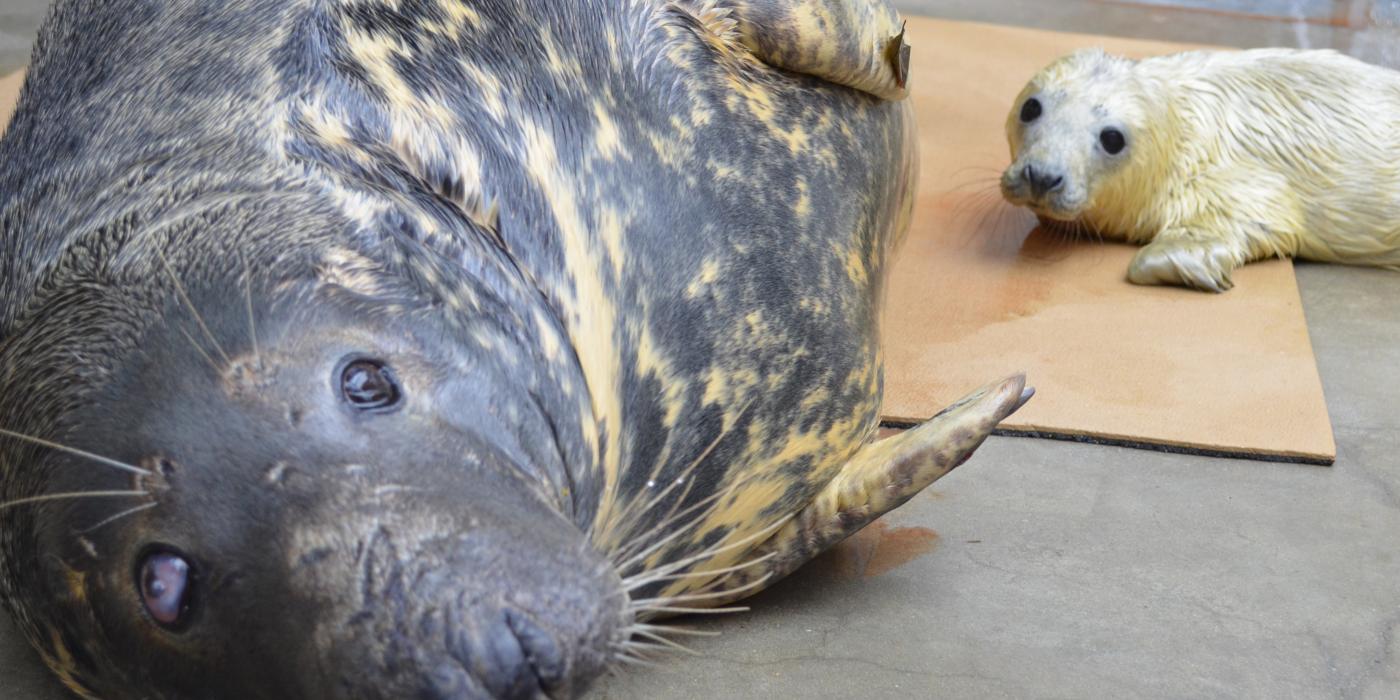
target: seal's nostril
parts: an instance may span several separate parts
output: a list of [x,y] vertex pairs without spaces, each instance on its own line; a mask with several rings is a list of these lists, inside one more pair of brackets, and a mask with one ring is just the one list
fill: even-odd
[[517,638],[541,686],[547,689],[557,686],[565,677],[567,668],[561,648],[552,635],[543,630],[525,615],[512,610],[506,613],[507,622]]
[[[455,670],[452,663],[445,663],[428,676],[429,692],[436,698],[476,697],[483,695],[496,698],[534,698],[562,682],[565,664],[553,639],[520,614],[506,610],[483,616],[473,616],[475,622],[459,628],[452,636],[447,651],[468,677],[464,677]],[[458,689],[475,687],[482,692],[461,694]],[[548,669],[546,678],[540,668]]]
[[1023,176],[1036,196],[1041,196],[1059,190],[1064,185],[1064,176],[1056,173],[1038,170],[1028,164],[1023,171]]
[[451,662],[444,662],[429,674],[422,692],[423,700],[466,700],[484,695],[484,691],[475,682],[461,665]]
[[483,680],[496,697],[530,697],[532,689],[538,691],[538,683],[533,670],[529,665],[520,641],[503,614],[491,627],[484,640],[488,663]]

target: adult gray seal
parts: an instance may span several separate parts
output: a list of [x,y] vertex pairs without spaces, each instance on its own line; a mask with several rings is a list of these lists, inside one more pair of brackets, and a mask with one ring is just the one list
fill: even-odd
[[111,698],[441,698],[578,696],[597,675],[667,639],[655,619],[751,594],[911,496],[966,458],[994,426],[1029,397],[1019,377],[994,384],[901,437],[871,444],[883,384],[877,319],[890,251],[908,221],[915,176],[911,112],[903,97],[908,57],[895,13],[883,2],[576,0],[321,0],[220,3],[62,0],[45,22],[15,119],[0,147],[0,544],[3,597],[29,639],[67,686],[83,696]]

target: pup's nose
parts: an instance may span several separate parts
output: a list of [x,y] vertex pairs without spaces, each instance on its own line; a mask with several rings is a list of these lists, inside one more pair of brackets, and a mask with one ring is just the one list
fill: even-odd
[[1036,197],[1042,197],[1063,187],[1064,177],[1062,173],[1046,168],[1037,169],[1031,165],[1027,165],[1023,170],[1023,178],[1030,186]]

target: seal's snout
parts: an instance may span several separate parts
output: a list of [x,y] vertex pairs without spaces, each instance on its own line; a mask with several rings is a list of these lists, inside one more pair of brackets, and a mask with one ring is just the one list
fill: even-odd
[[333,675],[318,682],[316,690],[340,698],[385,698],[412,697],[433,699],[575,697],[605,670],[627,624],[621,582],[607,561],[584,543],[581,533],[562,518],[536,506],[529,497],[501,493],[494,503],[476,503],[467,522],[442,528],[453,520],[451,500],[431,496],[391,512],[365,511],[374,518],[341,535],[309,534],[313,541],[354,537],[340,556],[316,563],[299,578],[330,611],[319,622],[330,643],[326,658]]
[[1066,167],[1062,158],[1021,154],[1002,174],[1000,185],[1003,196],[1008,203],[1018,206],[1025,206],[1041,216],[1060,221],[1075,221],[1085,205],[1084,175],[1071,167]]
[[1061,190],[1065,182],[1065,176],[1060,170],[1044,166],[1038,169],[1033,165],[1027,164],[1022,171],[1022,177],[1029,186],[1033,195],[1038,199],[1042,199],[1051,193]]
[[534,698],[542,694],[556,696],[567,692],[569,664],[564,652],[565,646],[557,637],[534,621],[529,614],[517,609],[508,608],[489,614],[478,614],[479,619],[490,621],[479,629],[462,628],[448,643],[448,656],[426,677],[423,697],[432,700],[462,700],[481,696],[481,690],[496,698]]

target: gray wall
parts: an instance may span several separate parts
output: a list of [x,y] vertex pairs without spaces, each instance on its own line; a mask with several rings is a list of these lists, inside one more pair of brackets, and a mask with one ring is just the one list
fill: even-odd
[[27,64],[31,43],[50,0],[0,0],[0,74],[5,74]]

